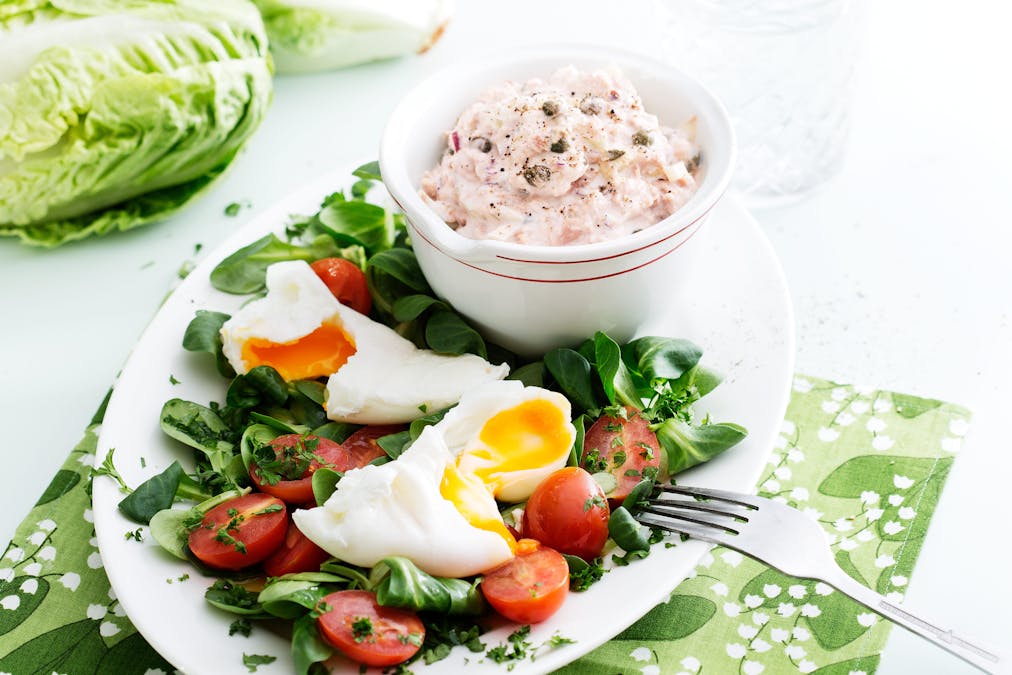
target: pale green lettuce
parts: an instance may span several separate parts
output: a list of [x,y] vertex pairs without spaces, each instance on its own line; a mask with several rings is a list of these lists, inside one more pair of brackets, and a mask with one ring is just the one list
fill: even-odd
[[94,234],[129,229],[164,217],[182,206],[223,171],[266,114],[272,91],[272,69],[263,24],[255,7],[245,0],[6,0],[0,3],[0,235],[16,236],[28,243],[49,247]]
[[293,73],[329,70],[366,62],[420,52],[426,49],[439,38],[452,12],[452,0],[253,0],[263,15],[278,73]]

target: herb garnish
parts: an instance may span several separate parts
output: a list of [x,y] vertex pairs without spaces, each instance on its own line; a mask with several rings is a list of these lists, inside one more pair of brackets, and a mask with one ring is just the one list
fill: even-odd
[[243,653],[242,662],[248,668],[249,672],[256,672],[260,665],[266,665],[272,663],[277,660],[275,656],[254,654],[251,655]]
[[354,619],[351,625],[351,629],[353,637],[356,643],[361,643],[367,638],[373,635],[373,628],[371,620],[367,617],[362,616],[354,618]]
[[251,636],[252,624],[247,618],[238,618],[229,625],[228,635],[231,636],[237,634],[247,637]]

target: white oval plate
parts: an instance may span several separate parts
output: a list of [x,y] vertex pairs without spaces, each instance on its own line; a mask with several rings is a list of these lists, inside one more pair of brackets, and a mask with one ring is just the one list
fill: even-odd
[[[752,492],[781,424],[789,395],[794,353],[794,327],[790,298],[780,266],[767,239],[751,216],[732,199],[724,198],[700,233],[698,272],[694,284],[674,294],[641,333],[691,338],[704,349],[703,363],[724,373],[727,379],[698,405],[716,420],[741,423],[751,432],[744,442],[712,461],[680,476],[681,483]],[[177,461],[192,467],[190,450],[166,437],[159,429],[159,411],[166,400],[177,397],[201,403],[225,398],[223,382],[204,354],[190,354],[181,348],[182,333],[197,309],[235,312],[244,298],[221,293],[210,286],[209,273],[222,258],[268,232],[281,232],[290,214],[315,213],[323,196],[350,184],[350,170],[328,175],[259,215],[208,255],[169,297],[134,348],[114,388],[102,426],[96,465],[114,448],[115,466],[132,487]],[[148,535],[142,543],[125,539],[125,533],[138,527],[116,509],[121,496],[111,479],[96,479],[92,498],[96,531],[105,568],[117,596],[132,622],[155,649],[186,675],[244,675],[243,653],[277,656],[276,662],[258,668],[260,674],[293,672],[288,640],[262,627],[255,627],[251,637],[228,636],[228,627],[235,617],[210,607],[202,597],[211,581],[185,562],[166,555]],[[531,639],[537,645],[557,633],[577,641],[515,665],[513,675],[528,675],[556,669],[605,642],[663,600],[690,571],[709,545],[689,540],[672,548],[656,547],[648,558],[610,572],[586,593],[572,593],[558,613],[532,630]],[[460,672],[467,658],[467,671],[504,673],[503,668],[461,648],[431,667],[416,663],[411,669],[433,675]],[[511,629],[502,627],[483,637],[490,647],[502,642]],[[358,673],[358,666],[339,660],[334,672]]]

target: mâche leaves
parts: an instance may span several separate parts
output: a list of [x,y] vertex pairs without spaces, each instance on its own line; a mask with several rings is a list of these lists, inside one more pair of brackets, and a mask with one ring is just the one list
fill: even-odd
[[118,507],[121,512],[135,522],[147,524],[158,511],[169,508],[174,501],[183,471],[179,462],[175,461],[167,469],[143,482],[129,495],[119,502]]

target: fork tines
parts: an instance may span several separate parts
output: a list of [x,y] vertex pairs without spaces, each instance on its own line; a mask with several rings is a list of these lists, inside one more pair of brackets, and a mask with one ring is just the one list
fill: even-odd
[[664,530],[706,539],[719,534],[736,535],[741,531],[736,525],[748,523],[748,516],[756,507],[742,500],[738,495],[702,488],[689,488],[673,485],[659,485],[636,516],[641,523]]

